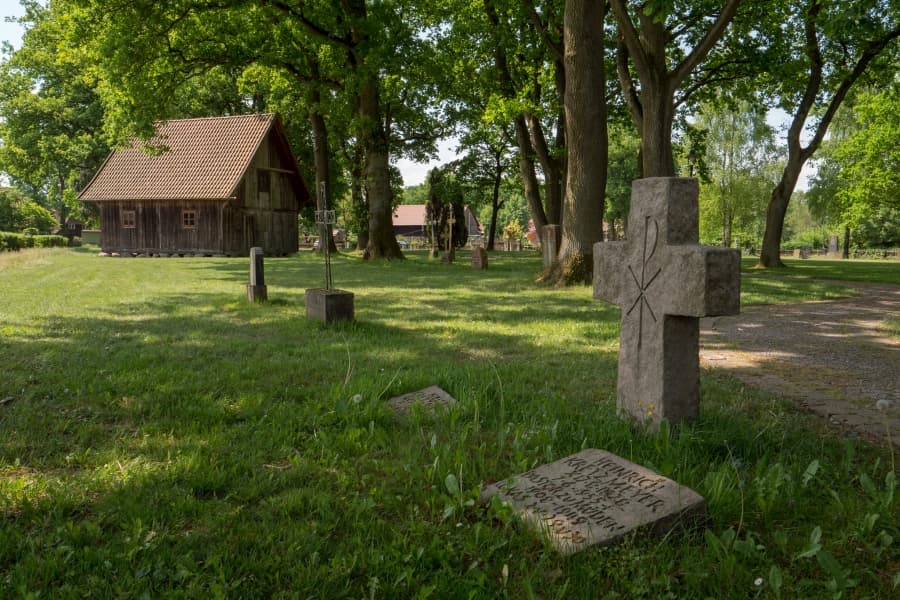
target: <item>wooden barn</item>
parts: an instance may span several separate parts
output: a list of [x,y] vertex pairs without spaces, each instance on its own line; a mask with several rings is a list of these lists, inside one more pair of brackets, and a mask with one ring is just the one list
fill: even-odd
[[148,153],[138,141],[123,149],[112,152],[78,198],[98,204],[101,224],[101,251],[123,255],[247,255],[252,246],[261,246],[267,255],[283,255],[298,251],[298,210],[313,201],[299,174],[296,161],[279,120],[275,114],[262,114],[178,120],[157,123],[157,134],[150,144],[155,150]]

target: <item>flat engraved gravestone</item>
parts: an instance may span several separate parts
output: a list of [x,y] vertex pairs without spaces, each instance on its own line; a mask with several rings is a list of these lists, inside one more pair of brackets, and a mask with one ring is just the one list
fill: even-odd
[[611,453],[597,449],[587,449],[579,453],[483,488],[481,496],[484,501],[495,495],[510,504],[515,512],[533,529],[545,534],[561,554],[568,555],[595,545],[608,545],[614,543],[630,532],[639,529],[661,536],[680,522],[691,521],[705,515],[705,500],[692,490]]
[[412,409],[413,405],[420,404],[427,413],[434,413],[437,406],[452,406],[458,402],[451,395],[436,385],[418,391],[409,393],[392,398],[388,401],[389,406],[398,414],[408,414]]

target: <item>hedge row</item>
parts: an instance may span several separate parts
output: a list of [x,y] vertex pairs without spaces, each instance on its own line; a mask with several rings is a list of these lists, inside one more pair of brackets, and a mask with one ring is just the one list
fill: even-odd
[[69,243],[67,237],[56,235],[29,235],[16,233],[0,232],[0,251],[18,251],[24,248],[66,247]]

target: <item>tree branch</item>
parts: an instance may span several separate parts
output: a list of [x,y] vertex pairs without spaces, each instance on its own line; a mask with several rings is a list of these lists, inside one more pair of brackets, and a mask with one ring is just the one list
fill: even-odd
[[537,11],[533,0],[523,0],[531,21],[554,56],[560,62],[564,61],[563,50],[562,44],[556,41],[551,37],[546,24]]
[[629,14],[626,5],[626,0],[610,0],[610,5],[618,23],[619,27],[620,37],[624,42],[639,74],[644,73],[649,73],[649,60],[645,53],[640,41],[639,35]]
[[[673,88],[677,88],[681,83],[705,57],[723,35],[729,24],[734,17],[740,4],[744,0],[729,0],[711,29],[709,29],[704,37],[685,59],[675,68],[673,79]],[[619,3],[622,0],[614,0]]]
[[900,25],[893,30],[889,32],[882,38],[872,41],[865,49],[852,70],[842,81],[828,105],[816,128],[813,138],[804,150],[807,159],[820,146],[830,123],[851,88],[862,75],[870,63],[884,50],[887,45],[900,36]]
[[628,64],[629,54],[624,39],[620,36],[617,42],[616,63],[617,73],[626,103],[629,111],[639,133],[642,131],[643,117],[643,108],[638,94],[635,88]]
[[263,0],[263,5],[267,4],[296,20],[311,34],[326,41],[342,47],[350,51],[354,50],[354,44],[350,38],[337,35],[316,23],[303,14],[302,9],[296,10],[285,2],[281,0]]

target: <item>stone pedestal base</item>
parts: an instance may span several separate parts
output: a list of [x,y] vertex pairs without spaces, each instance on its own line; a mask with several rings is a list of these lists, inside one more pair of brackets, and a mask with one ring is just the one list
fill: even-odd
[[344,290],[316,288],[317,289],[307,289],[305,294],[307,318],[329,323],[337,321],[354,321],[354,294]]
[[247,285],[247,296],[249,302],[258,302],[267,301],[267,285]]

